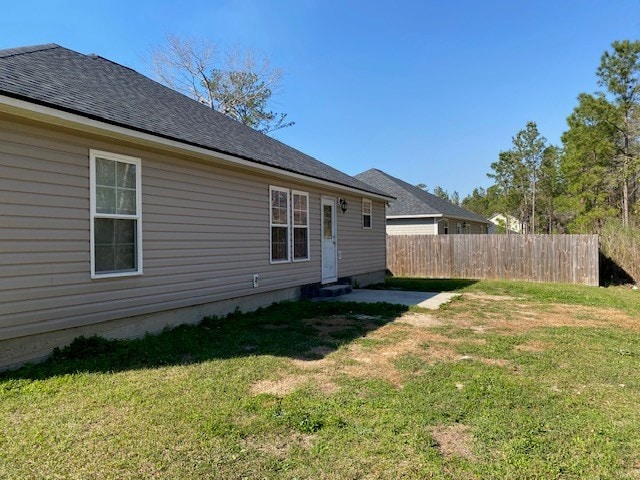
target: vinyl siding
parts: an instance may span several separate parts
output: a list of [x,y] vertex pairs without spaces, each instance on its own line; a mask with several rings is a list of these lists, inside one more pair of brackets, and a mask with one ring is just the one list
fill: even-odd
[[432,235],[436,234],[436,225],[434,225],[434,218],[409,218],[405,219],[387,219],[387,235]]
[[[345,276],[385,269],[384,203],[374,200],[374,230],[365,230],[361,228],[360,198],[322,189],[296,181],[205,163],[194,157],[168,156],[159,151],[87,135],[78,135],[0,119],[0,333],[1,339],[61,329],[320,282],[321,276],[320,241],[320,196],[326,195],[347,197],[350,207],[346,215],[337,210],[339,247],[343,259],[338,261],[339,276]],[[139,276],[94,280],[90,279],[89,152],[91,148],[138,157],[142,162],[143,275]],[[269,184],[308,192],[310,204],[310,261],[270,265],[269,224]],[[252,288],[252,274],[260,274],[260,288]]]
[[[445,218],[393,218],[387,220],[387,235],[426,235],[445,234],[444,229]],[[476,234],[482,234],[487,233],[486,228],[486,224],[482,224],[478,222],[466,221],[449,218],[449,234],[456,234],[456,223],[466,223],[470,225],[470,231],[467,233]],[[435,225],[433,221],[437,221]]]
[[[470,227],[469,234],[487,234],[486,225],[478,222],[476,222],[449,218],[449,234],[456,234],[456,227],[457,223],[467,223]],[[438,222],[438,234],[444,234],[444,227],[443,222]]]
[[[372,228],[363,228],[362,209],[362,197],[351,195],[341,195],[347,201],[348,209],[344,214],[338,204],[336,213],[338,230],[337,237],[337,247],[339,252],[338,269],[338,278],[373,272],[386,270],[385,204],[381,201],[372,200]],[[385,256],[380,256],[381,251]]]

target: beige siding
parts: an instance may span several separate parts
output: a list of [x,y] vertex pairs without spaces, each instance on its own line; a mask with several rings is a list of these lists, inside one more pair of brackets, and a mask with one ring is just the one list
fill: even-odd
[[[475,234],[487,234],[486,225],[478,222],[461,220],[453,218],[449,218],[449,234],[456,234],[456,227],[458,223],[462,224],[465,223],[470,225],[470,230],[464,233]],[[438,221],[438,234],[444,234],[444,221]]]
[[385,202],[373,200],[372,228],[363,228],[362,209],[362,197],[351,195],[341,195],[348,201],[348,209],[344,214],[338,206],[337,213],[337,224],[338,228],[337,247],[339,252],[338,269],[338,277],[346,277],[371,272],[386,270],[386,256],[382,259],[379,254],[381,243],[386,250],[385,217]]
[[436,234],[436,225],[434,225],[434,218],[408,218],[404,219],[387,219],[387,235],[431,235]]
[[478,234],[483,234],[487,233],[486,224],[452,218],[392,218],[387,220],[387,235],[433,235],[437,234],[441,235],[445,234],[444,228],[445,220],[448,220],[449,226],[449,234],[455,234],[457,223],[470,225],[470,230],[463,233]]
[[[87,136],[83,137],[0,120],[0,311],[0,339],[77,326],[320,282],[320,195],[345,196],[298,182],[203,163],[192,158],[181,158]],[[92,280],[90,276],[89,201],[89,152],[93,148],[138,157],[142,160],[143,276]],[[270,265],[268,193],[269,185],[302,190],[310,193],[310,261]],[[385,269],[384,203],[374,202],[374,229],[366,230],[361,228],[360,197],[346,196],[350,207],[345,215],[338,209],[338,239],[343,258],[339,262],[339,276],[345,276]],[[260,286],[255,290],[251,284],[253,274],[260,274]]]

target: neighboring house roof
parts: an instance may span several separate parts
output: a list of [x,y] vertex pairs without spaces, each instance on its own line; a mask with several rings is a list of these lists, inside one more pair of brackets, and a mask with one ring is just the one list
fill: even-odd
[[518,223],[519,221],[517,218],[511,215],[507,214],[506,215],[502,213],[494,213],[493,215],[489,217],[488,221],[494,222],[500,219],[504,221],[504,220],[508,220],[509,222]]
[[253,129],[148,78],[134,70],[93,54],[85,55],[54,44],[0,50],[0,95],[22,100],[126,128],[216,152],[226,154],[256,163],[378,195],[386,196],[383,192]]
[[377,189],[383,191],[396,198],[387,209],[387,217],[447,217],[478,222],[489,224],[488,220],[481,216],[456,205],[377,169],[371,169],[354,176],[358,179],[373,186]]

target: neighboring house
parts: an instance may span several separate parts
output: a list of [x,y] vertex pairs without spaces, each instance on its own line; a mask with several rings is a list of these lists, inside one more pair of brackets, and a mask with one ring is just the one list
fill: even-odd
[[492,224],[490,227],[490,233],[523,233],[524,229],[524,226],[517,218],[507,214],[496,213],[490,217],[489,220]]
[[483,217],[451,203],[377,169],[371,169],[354,176],[358,179],[396,198],[388,207],[386,213],[387,235],[419,235],[456,234],[488,234],[489,221]]
[[384,217],[385,205],[390,196],[151,80],[133,70],[96,55],[85,55],[53,44],[0,51],[0,368],[43,357],[54,347],[69,343],[75,336],[99,334],[109,338],[140,336],[176,324],[200,321],[203,316],[259,307],[278,300],[293,299],[336,280],[350,280],[362,285],[383,280],[386,267]]

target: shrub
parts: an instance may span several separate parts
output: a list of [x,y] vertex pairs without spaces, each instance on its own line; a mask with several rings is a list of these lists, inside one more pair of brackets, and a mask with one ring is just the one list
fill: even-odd
[[628,274],[636,284],[640,284],[640,225],[623,226],[621,221],[616,219],[611,219],[603,226],[600,237],[600,247],[603,254],[614,262]]

